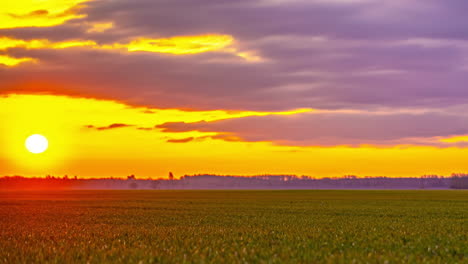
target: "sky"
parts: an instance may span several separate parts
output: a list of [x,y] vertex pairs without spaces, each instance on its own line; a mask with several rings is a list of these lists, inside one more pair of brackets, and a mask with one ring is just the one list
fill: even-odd
[[[467,1],[411,0],[49,0],[17,0],[4,2],[0,8],[0,175],[44,176],[48,174],[84,177],[123,177],[133,174],[141,178],[166,178],[170,170],[177,176],[202,173],[246,175],[269,174],[293,174],[317,177],[338,177],[344,175],[402,177],[429,174],[449,175],[468,171],[468,32]],[[41,154],[30,153],[25,146],[25,140],[34,133],[47,137],[49,148]]]

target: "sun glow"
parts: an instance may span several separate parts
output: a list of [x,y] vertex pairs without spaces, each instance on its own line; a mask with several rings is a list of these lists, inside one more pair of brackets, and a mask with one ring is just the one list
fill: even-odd
[[[230,111],[221,110],[201,111],[172,109],[140,108],[113,101],[49,95],[9,94],[0,98],[0,175],[19,175],[40,177],[48,174],[63,175],[77,175],[81,177],[124,177],[130,174],[136,174],[140,176],[157,177],[167,174],[167,171],[179,169],[180,173],[200,172],[205,165],[201,162],[202,156],[198,153],[204,153],[207,159],[219,158],[222,151],[239,157],[248,151],[257,156],[261,155],[257,151],[263,151],[265,143],[261,143],[259,147],[252,143],[228,142],[211,138],[217,133],[199,132],[195,131],[178,133],[162,132],[154,126],[169,122],[193,122],[210,121],[251,116],[286,114],[308,111],[301,109],[285,112]],[[34,134],[44,135],[49,141],[49,148],[41,154],[32,154],[25,146],[25,139]],[[194,138],[188,142],[182,143],[185,138]],[[218,162],[222,167],[225,162]],[[217,148],[218,152],[210,151]]]
[[[251,175],[258,174],[260,169],[273,174],[292,174],[322,177],[334,177],[346,174],[369,175],[381,174],[393,177],[402,177],[410,175],[421,175],[429,173],[447,175],[454,171],[468,171],[468,165],[465,161],[466,148],[451,147],[409,146],[380,147],[372,146],[351,147],[341,146],[328,147],[286,146],[275,144],[271,142],[249,142],[239,138],[219,137],[217,132],[190,131],[186,132],[164,132],[157,126],[169,122],[208,122],[240,117],[274,115],[290,115],[292,119],[296,113],[314,110],[308,109],[300,109],[284,112],[227,111],[223,110],[207,111],[187,111],[175,109],[139,108],[114,101],[50,95],[9,94],[0,98],[0,174],[5,175],[18,175],[39,177],[50,174],[55,175],[77,175],[81,177],[125,177],[132,174],[142,177],[158,177],[167,175],[168,170],[180,175],[202,172],[225,174]],[[40,154],[33,154],[25,146],[25,139],[35,134],[45,135],[50,144],[48,149]]]
[[48,147],[48,140],[44,136],[37,134],[35,134],[30,136],[26,139],[25,144],[26,148],[32,153],[37,154],[42,153],[46,151]]

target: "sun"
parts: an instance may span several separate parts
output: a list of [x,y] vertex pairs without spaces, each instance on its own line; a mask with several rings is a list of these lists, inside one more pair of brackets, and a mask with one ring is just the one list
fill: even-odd
[[38,134],[33,134],[26,139],[25,144],[26,147],[29,152],[36,154],[42,153],[47,150],[48,146],[48,142],[47,138],[42,135]]

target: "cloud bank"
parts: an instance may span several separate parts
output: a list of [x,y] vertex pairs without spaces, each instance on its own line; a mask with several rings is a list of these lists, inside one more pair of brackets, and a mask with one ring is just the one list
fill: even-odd
[[[467,2],[463,0],[445,1],[379,1],[373,0],[351,1],[274,1],[270,0],[214,1],[154,1],[150,0],[48,1],[41,6],[32,5],[32,0],[6,6],[0,18],[0,93],[49,93],[117,100],[131,105],[202,110],[222,109],[227,110],[276,111],[309,108],[332,112],[283,117],[279,116],[252,117],[212,122],[166,124],[163,128],[171,131],[190,129],[223,133],[249,141],[271,141],[294,145],[425,144],[434,138],[466,134],[465,128],[468,99],[468,59]],[[389,111],[394,114],[382,115],[380,111]],[[360,111],[353,114],[345,111]]]

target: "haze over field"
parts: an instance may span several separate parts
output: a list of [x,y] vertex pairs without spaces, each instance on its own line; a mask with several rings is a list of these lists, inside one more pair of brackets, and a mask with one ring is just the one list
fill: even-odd
[[318,179],[306,176],[286,175],[275,175],[225,176],[204,174],[200,175],[185,175],[176,180],[171,172],[168,179],[142,179],[131,175],[126,178],[100,178],[81,179],[77,177],[59,177],[48,175],[44,178],[29,178],[18,176],[10,176],[0,177],[0,190],[17,191],[24,190],[28,191],[47,190],[51,191],[58,190],[227,190],[231,189],[238,190],[280,190],[284,189],[299,190],[341,189],[354,190],[362,189],[379,190],[421,190],[468,189],[468,175],[459,175],[455,174],[450,177],[446,177],[434,175],[427,175],[420,177],[391,178],[387,177],[359,177],[351,175],[338,178],[324,178]]
[[[444,175],[467,172],[466,151],[468,139],[468,62],[467,1],[339,0],[282,1],[268,0],[214,1],[84,0],[21,0],[2,3],[0,10],[0,175],[77,175],[81,177],[124,177],[133,174],[143,177],[165,177],[170,170],[179,175],[208,172],[229,175],[290,174],[335,177],[349,174],[376,176],[403,177],[430,174]],[[45,138],[34,136],[25,147],[26,138],[37,134]]]

